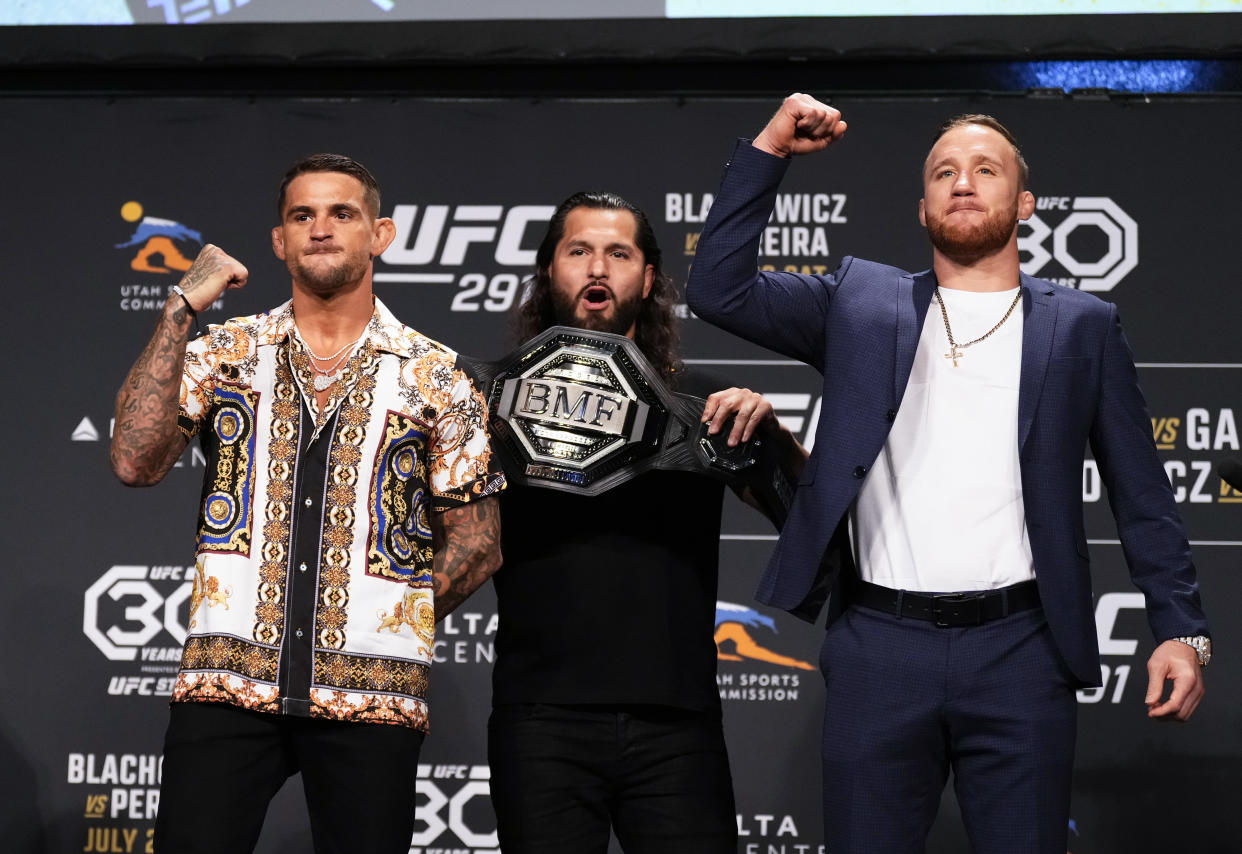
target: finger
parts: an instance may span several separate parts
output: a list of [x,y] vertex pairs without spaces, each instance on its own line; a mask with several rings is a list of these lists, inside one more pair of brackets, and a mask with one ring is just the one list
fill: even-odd
[[743,442],[750,440],[760,424],[767,419],[774,416],[774,411],[769,401],[760,396],[754,409],[746,423],[742,439]]
[[1183,720],[1188,720],[1193,714],[1203,699],[1204,691],[1201,684],[1199,689],[1194,692],[1183,710]]
[[1193,695],[1188,696],[1176,713],[1176,720],[1181,721],[1187,721],[1192,715],[1199,702],[1199,698]]
[[748,438],[751,431],[750,425],[754,410],[754,403],[746,402],[740,406],[734,418],[733,428],[730,433],[728,444],[733,447]]
[[1156,719],[1169,719],[1171,715],[1175,714],[1178,708],[1170,700],[1153,706],[1148,710],[1148,717]]
[[1148,667],[1149,682],[1144,702],[1150,709],[1158,703],[1163,692],[1165,680],[1168,672],[1167,667],[1159,665],[1149,660]]
[[757,413],[753,412],[746,420],[742,426],[742,433],[739,439],[742,442],[748,442],[752,437],[757,425],[763,419]]
[[1186,703],[1196,682],[1194,675],[1185,674],[1173,678],[1173,688],[1165,705],[1179,711]]
[[816,137],[830,137],[840,119],[840,113],[833,108],[818,103],[816,108],[810,115],[811,121],[807,123],[805,129]]
[[1149,710],[1149,716],[1154,718],[1175,719],[1184,719],[1182,712],[1195,681],[1191,676],[1182,676],[1173,679],[1173,688],[1168,699]]
[[718,426],[714,421],[715,415],[718,410],[719,406],[717,394],[713,394],[707,398],[701,419],[701,423],[710,425],[708,432],[710,434],[714,433]]

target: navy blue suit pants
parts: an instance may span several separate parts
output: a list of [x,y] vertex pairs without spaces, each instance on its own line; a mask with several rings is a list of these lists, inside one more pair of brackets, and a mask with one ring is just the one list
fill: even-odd
[[828,628],[820,659],[826,687],[823,757],[826,837],[831,854],[922,854],[950,769],[968,837],[975,854],[1065,854],[1076,727],[1075,684],[1058,655],[1041,609],[1023,612],[979,626],[949,628],[853,605]]

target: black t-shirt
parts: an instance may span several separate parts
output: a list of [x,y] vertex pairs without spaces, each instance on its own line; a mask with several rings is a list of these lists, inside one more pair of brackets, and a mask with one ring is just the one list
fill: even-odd
[[[658,704],[698,710],[718,709],[714,636],[720,520],[724,486],[720,481],[695,473],[652,471],[592,498],[539,487],[510,487],[501,497],[503,566],[493,577],[498,600],[499,618],[493,674],[493,704],[536,702],[571,704]],[[690,370],[679,375],[678,391],[703,397],[726,386],[711,374]]]

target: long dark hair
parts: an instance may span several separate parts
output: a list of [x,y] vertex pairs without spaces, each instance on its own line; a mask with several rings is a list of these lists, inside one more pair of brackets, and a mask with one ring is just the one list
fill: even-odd
[[650,223],[642,210],[616,194],[601,192],[579,192],[569,197],[556,208],[536,255],[536,268],[525,299],[514,312],[512,325],[516,339],[522,343],[557,323],[552,300],[550,270],[556,248],[563,236],[567,217],[574,209],[583,208],[629,211],[635,219],[635,242],[644,259],[654,270],[653,283],[648,297],[643,300],[636,322],[634,339],[640,350],[667,383],[682,366],[677,354],[679,333],[673,307],[677,294],[671,278],[662,270],[662,254]]

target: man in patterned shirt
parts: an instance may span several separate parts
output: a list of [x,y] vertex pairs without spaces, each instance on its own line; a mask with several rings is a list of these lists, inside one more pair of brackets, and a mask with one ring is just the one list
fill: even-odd
[[372,294],[372,261],[394,239],[394,223],[379,215],[379,187],[365,167],[345,156],[316,155],[295,163],[281,183],[272,247],[292,275],[292,300],[264,314],[228,320],[187,345],[192,316],[247,280],[247,268],[217,247],[207,244],[170,296],[152,338],[119,391],[111,453],[112,469],[127,486],[154,485],[171,469],[192,437],[200,437],[206,461],[188,636],[173,696],[154,845],[162,852],[250,852],[256,843],[269,800],[291,774],[301,771],[317,852],[407,852],[415,819],[415,768],[427,722],[426,692],[436,622],[462,601],[500,565],[498,512],[492,495],[504,488],[503,476],[491,466],[484,403],[447,348],[400,324]]

